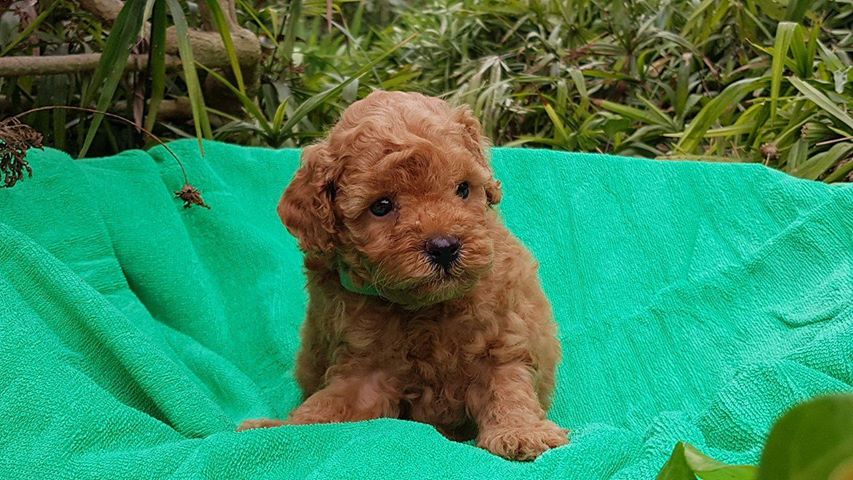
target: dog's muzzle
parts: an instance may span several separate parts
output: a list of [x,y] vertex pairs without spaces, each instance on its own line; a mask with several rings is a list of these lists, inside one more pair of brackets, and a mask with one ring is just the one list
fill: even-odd
[[428,239],[424,248],[426,254],[430,262],[439,267],[445,271],[449,271],[455,262],[458,260],[462,244],[458,237],[450,235],[438,235]]

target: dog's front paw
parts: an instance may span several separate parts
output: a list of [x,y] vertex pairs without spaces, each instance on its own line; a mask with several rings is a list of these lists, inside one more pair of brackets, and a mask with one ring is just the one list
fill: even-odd
[[284,424],[291,425],[310,425],[315,424],[338,423],[346,420],[344,413],[338,409],[332,409],[312,408],[300,407],[290,413]]
[[549,449],[568,444],[568,432],[547,419],[532,425],[516,426],[492,426],[481,431],[477,438],[477,445],[488,450],[493,453],[507,459],[525,461],[534,459]]
[[253,429],[266,428],[270,428],[279,426],[284,425],[284,421],[273,419],[261,418],[259,419],[251,419],[243,421],[238,427],[236,431],[241,431]]

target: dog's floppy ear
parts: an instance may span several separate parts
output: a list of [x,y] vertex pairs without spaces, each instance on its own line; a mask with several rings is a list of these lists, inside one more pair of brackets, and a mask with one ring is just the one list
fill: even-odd
[[488,139],[482,133],[482,129],[480,123],[472,113],[468,106],[464,105],[455,109],[453,119],[462,126],[465,137],[466,148],[473,153],[488,167],[485,155],[487,149],[489,145]]
[[304,148],[302,155],[301,165],[280,200],[277,211],[283,223],[291,234],[297,238],[301,249],[308,254],[323,256],[333,250],[337,224],[333,206],[336,187],[334,181],[332,163],[325,142]]
[[501,202],[502,194],[502,188],[500,182],[492,177],[485,185],[485,190],[487,201],[491,205],[496,205]]
[[482,134],[482,128],[479,122],[473,114],[468,106],[463,106],[456,109],[454,116],[454,120],[461,124],[464,130],[466,141],[466,146],[478,159],[483,166],[489,171],[491,178],[485,185],[485,189],[487,200],[490,205],[495,205],[500,202],[502,195],[501,183],[494,178],[491,166],[488,157],[488,150],[490,146],[489,139]]

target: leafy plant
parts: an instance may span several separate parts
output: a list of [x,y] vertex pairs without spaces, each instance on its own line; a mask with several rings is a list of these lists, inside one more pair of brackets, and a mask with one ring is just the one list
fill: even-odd
[[[43,101],[81,101],[83,92],[113,98],[107,105],[120,106],[132,117],[142,90],[148,102],[145,124],[167,136],[205,136],[247,145],[298,146],[311,142],[333,123],[346,105],[375,88],[413,90],[470,104],[495,144],[534,146],[668,159],[761,162],[801,177],[833,182],[850,180],[853,173],[852,83],[853,3],[829,0],[756,1],[630,0],[576,0],[569,3],[534,0],[418,0],[410,3],[369,0],[299,0],[284,2],[237,0],[238,24],[260,36],[263,49],[257,84],[243,77],[229,49],[231,76],[193,69],[185,57],[182,74],[167,73],[162,64],[162,41],[167,23],[179,24],[182,13],[189,28],[198,17],[163,0],[146,0],[142,25],[150,24],[150,87],[143,76],[124,75],[110,95],[86,74],[72,74],[56,79],[0,79],[0,103],[22,110]],[[33,44],[21,40],[20,32],[30,31],[43,55],[59,51],[103,51],[117,32],[63,0],[55,0],[34,19],[15,26],[13,35],[0,35],[0,51],[10,55],[23,55]],[[65,142],[65,124],[77,131],[91,126],[85,117],[69,120],[55,113],[32,119],[49,143],[72,149],[80,145],[72,134]],[[107,123],[91,140],[99,152],[128,148],[139,142],[132,129],[122,131]],[[226,108],[218,97],[203,98],[202,83],[220,83],[239,100],[238,109]],[[171,101],[191,106],[191,116],[157,110]],[[227,27],[223,14],[205,0],[222,35]]]
[[[112,32],[108,38],[99,64],[93,75],[89,90],[82,100],[83,106],[89,105],[96,92],[100,92],[96,108],[100,112],[105,111],[113,99],[114,93],[124,73],[124,69],[115,67],[126,65],[132,46],[136,41],[142,27],[144,16],[145,0],[127,0],[116,20]],[[80,152],[81,158],[87,153],[103,118],[103,113],[95,113]]]
[[776,480],[850,480],[853,476],[853,394],[820,397],[796,406],[775,423],[768,438],[758,467],[739,465],[727,465],[707,457],[689,444],[679,443],[658,476],[658,480]]
[[[369,72],[379,63],[398,49],[410,41],[416,35],[411,35],[367,63],[338,84],[312,96],[303,102],[288,114],[287,110],[289,98],[285,98],[276,108],[272,119],[268,118],[263,111],[254,104],[253,100],[223,77],[211,70],[201,65],[211,76],[223,84],[237,96],[254,123],[248,123],[239,119],[234,119],[232,124],[248,131],[254,131],[263,138],[268,145],[276,147],[280,146],[288,139],[293,138],[295,127],[304,120],[306,116],[333,97],[343,91],[347,86],[356,81]],[[225,126],[222,131],[226,131],[230,126]]]
[[657,477],[657,480],[695,480],[697,477],[702,480],[755,480],[758,468],[748,465],[727,465],[717,461],[705,455],[690,444],[678,443],[674,449],[670,458]]

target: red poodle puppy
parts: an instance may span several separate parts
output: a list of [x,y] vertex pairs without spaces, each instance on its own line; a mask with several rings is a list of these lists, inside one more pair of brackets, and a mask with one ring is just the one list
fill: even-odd
[[247,420],[240,429],[282,425],[357,421],[381,417],[402,418],[430,424],[452,439],[476,439],[478,445],[504,458],[530,460],[547,450],[567,443],[567,431],[545,418],[561,353],[551,309],[538,280],[536,262],[522,244],[505,228],[493,206],[501,200],[501,186],[493,177],[479,123],[467,109],[455,109],[442,100],[413,93],[377,91],[350,106],[325,140],[304,150],[302,165],[281,199],[277,212],[304,252],[310,299],[295,373],[306,399],[286,420]]

